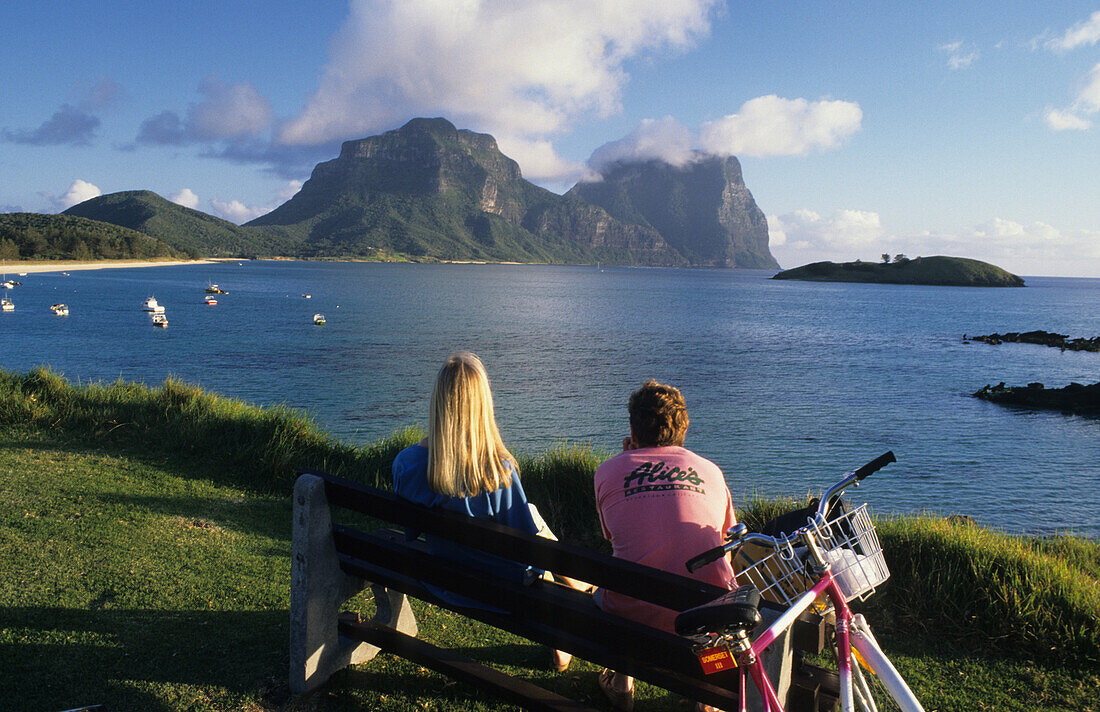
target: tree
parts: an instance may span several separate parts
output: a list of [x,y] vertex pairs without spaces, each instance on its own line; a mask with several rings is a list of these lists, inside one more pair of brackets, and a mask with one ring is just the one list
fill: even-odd
[[882,264],[886,264],[890,262],[890,255],[887,253],[883,253],[881,256]]
[[893,261],[896,264],[904,263],[909,261],[906,255],[899,253],[894,256]]

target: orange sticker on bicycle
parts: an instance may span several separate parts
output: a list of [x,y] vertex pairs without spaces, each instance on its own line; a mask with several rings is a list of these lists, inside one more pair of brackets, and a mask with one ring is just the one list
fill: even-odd
[[737,667],[736,660],[727,646],[721,645],[701,650],[696,653],[705,674],[711,674]]

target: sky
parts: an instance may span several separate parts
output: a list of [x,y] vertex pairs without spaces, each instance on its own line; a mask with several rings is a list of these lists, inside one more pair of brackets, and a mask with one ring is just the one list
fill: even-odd
[[658,158],[684,165],[699,151],[739,158],[746,183],[768,220],[772,252],[784,268],[816,261],[880,260],[881,255],[956,255],[989,261],[1020,275],[1100,277],[1100,2],[932,1],[919,3],[700,0],[467,0],[167,1],[78,3],[43,0],[0,4],[0,212],[56,212],[100,194],[140,188],[241,224],[291,198],[317,163],[337,156],[341,142],[392,130],[417,116],[443,116],[462,128],[492,134],[529,180],[561,194],[579,180],[598,180],[600,166],[609,160]]

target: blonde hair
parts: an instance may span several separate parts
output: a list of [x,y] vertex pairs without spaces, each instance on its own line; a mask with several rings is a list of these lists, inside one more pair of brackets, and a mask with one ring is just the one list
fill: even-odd
[[427,472],[429,486],[437,493],[454,497],[473,496],[511,485],[511,476],[506,464],[516,465],[515,459],[502,442],[495,420],[492,398],[488,376],[480,359],[472,353],[460,352],[449,356],[437,375],[430,402],[428,446],[429,454]]

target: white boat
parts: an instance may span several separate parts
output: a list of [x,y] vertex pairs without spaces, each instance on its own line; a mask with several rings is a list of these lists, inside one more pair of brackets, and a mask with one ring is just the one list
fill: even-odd
[[5,297],[0,299],[0,309],[5,312],[10,311],[14,311],[15,308],[13,302],[9,298]]
[[63,303],[59,303],[51,305],[51,309],[56,315],[61,316],[69,316],[69,309],[67,305]]
[[7,280],[0,283],[0,287],[7,289],[12,289],[16,286],[13,280]]
[[313,317],[313,323],[316,325],[326,325],[326,320],[324,315],[320,313],[316,313]]
[[154,313],[152,316],[152,322],[155,327],[168,327],[168,321],[166,315],[162,312],[160,313]]
[[156,313],[164,313],[165,307],[159,304],[155,297],[151,296],[145,300],[143,307],[145,311]]
[[214,295],[211,294],[204,297],[204,303],[207,305],[217,305],[218,301]]
[[309,293],[303,293],[301,296],[306,299],[311,299],[311,294]]

